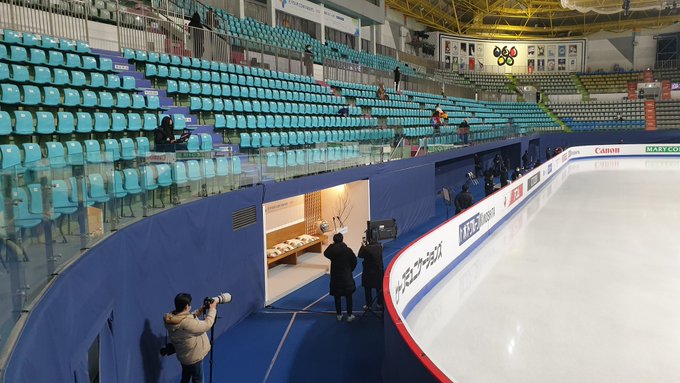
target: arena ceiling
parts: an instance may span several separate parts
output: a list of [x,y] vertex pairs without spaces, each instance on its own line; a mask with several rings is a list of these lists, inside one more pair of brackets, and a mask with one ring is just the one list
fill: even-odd
[[[517,39],[528,39],[578,37],[601,31],[622,31],[643,28],[658,28],[680,22],[680,0],[508,0],[386,0],[387,6],[421,22],[434,30],[448,33],[486,38]],[[628,1],[630,10],[627,15],[623,11],[624,1]]]

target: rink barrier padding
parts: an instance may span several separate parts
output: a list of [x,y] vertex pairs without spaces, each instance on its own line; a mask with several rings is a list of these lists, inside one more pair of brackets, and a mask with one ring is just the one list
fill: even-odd
[[[418,345],[411,333],[406,319],[411,311],[430,290],[457,266],[498,227],[535,195],[570,161],[595,158],[632,157],[680,157],[680,144],[647,144],[623,145],[593,145],[572,147],[488,197],[480,201],[469,209],[439,225],[413,242],[397,254],[387,268],[383,282],[387,315],[385,321],[385,341],[386,349],[383,374],[388,382],[436,381],[443,382],[453,382],[428,356],[427,352]],[[423,378],[423,371],[429,372],[428,378]],[[398,354],[407,350],[407,355]]]

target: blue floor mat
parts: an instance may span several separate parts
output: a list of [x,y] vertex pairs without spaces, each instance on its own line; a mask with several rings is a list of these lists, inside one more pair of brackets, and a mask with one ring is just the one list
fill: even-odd
[[[221,382],[382,382],[381,371],[384,346],[383,320],[369,313],[360,320],[350,323],[336,321],[333,298],[328,296],[329,278],[325,274],[301,288],[253,314],[232,328],[215,341],[214,382]],[[412,231],[401,234],[398,239],[384,244],[385,267],[396,253],[413,241],[444,221],[447,212],[440,196],[435,203],[435,216]],[[361,261],[354,272],[357,289],[353,297],[355,315],[362,315],[363,289],[360,285]],[[471,188],[477,202],[480,189],[478,185]],[[206,376],[208,367],[206,362]]]

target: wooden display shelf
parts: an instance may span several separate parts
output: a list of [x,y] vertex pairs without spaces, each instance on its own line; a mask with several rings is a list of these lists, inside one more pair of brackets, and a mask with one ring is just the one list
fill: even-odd
[[[325,235],[320,235],[318,240],[306,244],[274,257],[267,257],[267,261],[268,269],[280,264],[297,264],[297,258],[298,256],[307,252],[322,252],[322,243],[325,239]],[[289,239],[293,239],[300,235],[306,234],[305,231],[305,223],[301,222],[269,233],[267,233],[267,248],[271,248],[275,245]]]

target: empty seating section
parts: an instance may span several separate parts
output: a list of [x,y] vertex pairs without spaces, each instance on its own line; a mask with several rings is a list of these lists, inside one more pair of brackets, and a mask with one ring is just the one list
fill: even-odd
[[440,81],[448,84],[466,88],[472,88],[476,87],[466,78],[462,75],[456,72],[445,70],[436,69],[434,72],[434,77],[435,81]]
[[435,132],[431,120],[432,114],[438,104],[449,117],[439,132],[450,136],[436,137],[434,142],[454,144],[458,143],[457,132],[458,125],[467,117],[470,125],[470,132],[473,140],[486,140],[499,138],[511,133],[514,128],[521,132],[538,131],[551,131],[561,129],[559,125],[537,105],[525,103],[482,102],[459,98],[450,98],[446,99],[442,96],[419,92],[405,91],[398,95],[391,89],[387,89],[388,100],[377,100],[377,86],[347,83],[336,81],[327,81],[330,85],[340,90],[344,96],[354,101],[356,107],[378,118],[378,123],[392,129],[400,129],[405,138],[421,138],[433,136]]
[[605,130],[624,129],[644,129],[645,125],[644,106],[644,102],[640,101],[619,101],[615,102],[595,102],[564,104],[552,104],[551,109],[565,124],[575,131]]
[[641,82],[643,79],[643,74],[640,70],[635,72],[617,73],[580,73],[579,76],[581,82],[585,88],[590,94],[605,93],[627,93],[627,86],[629,82]]
[[346,105],[346,98],[331,93],[330,87],[320,85],[310,77],[243,66],[175,56],[160,55],[158,60],[169,64],[156,64],[148,62],[150,56],[147,52],[126,50],[123,54],[136,62],[148,76],[156,79],[159,87],[167,87],[168,94],[174,97],[178,103],[187,105],[193,113],[200,115],[204,121],[211,121],[229,142],[239,142],[242,150],[278,147],[390,139],[384,132],[376,135],[377,119],[362,116],[359,109],[352,107],[348,117],[338,116],[338,111]]
[[654,79],[657,81],[669,80],[672,83],[680,83],[680,69],[674,68],[669,68],[667,69],[655,69],[653,73],[654,73]]
[[663,101],[656,101],[656,125],[658,129],[676,129],[680,124],[680,103],[676,100],[667,100]]
[[515,75],[518,85],[535,85],[538,90],[544,92],[549,95],[575,94],[579,94],[579,91],[576,86],[572,77],[574,75],[567,73],[547,73],[543,74],[539,73],[533,73],[535,74]]
[[496,92],[503,94],[510,94],[514,92],[510,89],[511,81],[509,77],[504,74],[488,73],[466,72],[460,74],[473,84],[480,90]]
[[[219,24],[218,30],[236,37],[246,38],[254,42],[267,44],[284,48],[299,52],[304,51],[306,45],[312,46],[315,62],[322,63],[326,59],[350,62],[391,72],[395,67],[399,66],[402,72],[407,75],[417,75],[414,69],[391,57],[371,54],[353,49],[346,45],[337,43],[329,40],[326,45],[308,34],[292,29],[280,26],[272,27],[251,18],[241,19],[232,15],[221,9],[212,9]],[[205,20],[206,14],[211,8],[189,0],[173,0],[187,14],[192,14],[195,10],[201,15],[201,19]],[[248,44],[247,41],[233,40],[233,45]],[[260,49],[260,46],[249,46],[248,48]]]

